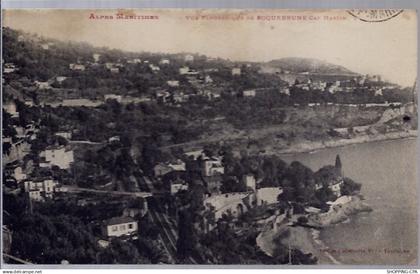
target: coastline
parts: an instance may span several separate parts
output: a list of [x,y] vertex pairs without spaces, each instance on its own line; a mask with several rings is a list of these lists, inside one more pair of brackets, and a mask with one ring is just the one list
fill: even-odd
[[[283,230],[287,230],[291,235],[279,240],[285,245],[289,244],[305,253],[311,253],[318,258],[317,265],[338,265],[343,264],[340,257],[329,251],[334,246],[328,246],[322,239],[322,229],[333,226],[339,223],[346,223],[357,214],[364,212],[368,212],[372,210],[369,204],[365,201],[363,196],[356,195],[352,195],[352,201],[349,203],[334,203],[334,208],[329,214],[323,213],[321,218],[316,218],[318,222],[310,224],[314,228],[298,226],[288,226],[284,225]],[[344,146],[356,144],[392,141],[392,140],[417,139],[417,131],[413,131],[391,133],[374,136],[361,136],[361,138],[348,139],[343,141],[328,143],[316,148],[313,146],[308,149],[290,153],[312,153],[324,149]],[[278,234],[276,235],[271,235],[263,240],[268,242],[272,239],[277,239],[281,236]],[[264,247],[269,249],[274,243],[265,243]],[[275,233],[271,231],[265,235]]]
[[[249,152],[254,153],[269,155],[287,155],[299,153],[313,153],[323,149],[341,147],[358,144],[377,142],[410,138],[417,138],[418,134],[418,130],[408,130],[406,131],[389,132],[384,134],[370,135],[359,135],[349,138],[338,138],[333,140],[323,141],[296,140],[292,144],[281,146],[274,146],[269,144],[259,147],[259,152]],[[229,138],[221,138],[211,139],[207,138],[205,139],[170,145],[159,147],[162,149],[169,149],[177,147],[181,147],[185,150],[198,150],[206,144],[213,144],[222,142],[233,146],[236,154],[237,153],[239,156],[240,150],[244,148],[240,141],[244,137],[237,136]]]
[[299,250],[306,254],[310,253],[317,258],[317,265],[337,265],[342,264],[328,252],[328,248],[319,238],[320,232],[318,229],[300,226],[288,226],[284,224],[276,229],[267,230],[260,233],[257,238],[257,244],[264,253],[269,256],[273,256],[273,252],[276,247],[278,241],[283,244]]
[[299,226],[294,227],[289,228],[290,235],[286,242],[292,240],[293,242],[292,246],[300,250],[305,253],[312,253],[317,259],[317,265],[340,265],[341,263],[327,251],[328,247],[319,239],[319,235],[320,231],[316,229],[312,228],[305,227]]
[[344,139],[334,140],[323,142],[308,142],[298,143],[287,148],[283,149],[273,149],[271,153],[265,153],[268,154],[287,155],[291,154],[300,153],[313,153],[320,150],[329,148],[342,147],[357,144],[369,143],[374,142],[379,142],[391,140],[406,139],[413,138],[417,138],[418,134],[418,130],[411,130],[407,132],[393,132],[385,134],[374,136],[364,135],[349,139]]
[[[308,225],[319,228],[327,227],[329,226],[347,221],[351,216],[363,212],[369,212],[373,210],[368,204],[364,202],[363,198],[358,194],[350,196],[343,196],[331,205],[330,210],[327,212],[322,213],[312,214],[308,216]],[[350,199],[342,199],[348,197]],[[340,202],[344,200],[344,202]]]
[[332,254],[327,251],[328,250],[328,246],[323,242],[319,239],[320,232],[319,230],[312,228],[307,232],[311,235],[310,236],[312,243],[315,247],[317,247],[318,252],[317,256],[318,260],[317,264],[320,265],[338,265],[342,264],[340,261],[335,258]]
[[342,263],[337,259],[328,251],[329,247],[319,238],[320,234],[320,229],[339,223],[347,221],[353,215],[358,213],[372,210],[368,205],[364,203],[362,198],[358,195],[353,195],[343,203],[338,199],[334,205],[332,205],[330,211],[323,213],[312,214],[308,216],[308,226],[302,226],[297,224],[293,224],[291,220],[283,215],[278,216],[271,220],[257,237],[256,241],[261,250],[269,256],[272,256],[278,242],[285,246],[295,248],[306,254],[311,254],[318,259],[317,264],[322,265],[338,265]]
[[320,229],[334,225],[339,223],[343,223],[349,221],[351,217],[359,213],[372,211],[372,209],[369,205],[364,202],[363,198],[359,195],[354,195],[350,196],[350,200],[343,203],[337,203],[331,207],[330,211],[324,213],[318,214],[308,217],[310,224],[318,228],[310,228],[311,239],[313,244],[318,247],[318,264],[341,264],[341,262],[336,258],[329,252],[328,253],[329,248],[320,238]]

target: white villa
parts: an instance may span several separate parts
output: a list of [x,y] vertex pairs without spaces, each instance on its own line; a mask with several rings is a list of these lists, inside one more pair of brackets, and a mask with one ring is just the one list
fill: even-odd
[[48,148],[40,153],[40,157],[45,159],[45,164],[46,162],[49,166],[53,166],[55,165],[62,169],[69,169],[72,162],[73,164],[74,160],[74,154],[72,150],[67,150],[65,146],[61,146],[57,147],[54,147]]
[[138,231],[138,224],[133,218],[129,217],[115,217],[106,221],[102,228],[102,232],[104,236],[109,237],[115,237],[128,236]]

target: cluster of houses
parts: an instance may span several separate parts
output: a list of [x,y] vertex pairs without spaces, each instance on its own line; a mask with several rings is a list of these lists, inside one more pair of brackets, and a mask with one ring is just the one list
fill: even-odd
[[[74,162],[74,152],[69,146],[61,145],[56,145],[48,146],[44,149],[40,151],[36,160],[31,157],[25,157],[33,152],[31,146],[31,141],[36,139],[39,131],[39,127],[35,121],[29,124],[24,127],[19,125],[19,112],[17,107],[15,101],[6,101],[3,106],[3,110],[10,114],[12,120],[11,124],[16,133],[14,136],[5,136],[3,130],[3,146],[9,145],[8,151],[3,150],[3,184],[5,193],[13,195],[23,195],[28,202],[33,203],[40,203],[57,198],[61,199],[64,197],[62,193],[69,193],[69,188],[50,176],[40,175],[47,173],[39,171],[46,171],[56,168],[63,170],[69,170]],[[107,240],[101,240],[97,243],[107,246],[109,238],[126,236],[134,238],[138,231],[138,222],[134,220],[138,216],[144,216],[147,211],[147,203],[144,199],[141,207],[126,207],[122,215],[104,221],[100,224],[103,238]],[[57,131],[55,135],[68,140],[72,139],[72,133],[68,131]],[[110,138],[109,142],[118,141],[119,136]],[[180,163],[176,164],[174,163],[173,168],[180,169]]]
[[[118,101],[123,103],[140,102],[155,100],[161,103],[168,104],[177,104],[187,102],[192,96],[205,96],[210,100],[220,98],[223,87],[214,84],[210,74],[217,71],[217,68],[209,68],[198,71],[190,67],[194,63],[195,59],[194,55],[188,54],[184,54],[182,58],[183,64],[178,68],[179,76],[187,79],[189,87],[181,84],[179,79],[168,79],[161,87],[152,89],[150,93],[139,100],[135,97],[118,98]],[[120,59],[116,62],[106,62],[103,58],[102,53],[94,52],[91,60],[82,60],[78,59],[77,62],[68,64],[69,71],[82,72],[88,69],[102,67],[114,74],[119,74],[126,65],[136,65],[140,64],[147,67],[153,73],[160,73],[162,67],[171,64],[172,60],[168,58],[163,57],[159,60],[143,60],[137,57]],[[41,106],[47,105],[55,107],[62,106],[82,106],[95,107],[104,103],[107,99],[96,98],[95,100],[84,98],[80,96],[76,98],[62,98],[58,101],[51,102],[44,100],[39,96]],[[46,81],[35,81],[34,85],[38,90],[51,91],[51,94],[66,94],[62,88],[56,88],[61,85],[71,76],[58,75]],[[4,65],[6,74],[13,72],[19,69],[12,63],[8,63]],[[239,67],[231,67],[231,76],[236,77],[241,76],[243,70]],[[34,41],[41,45],[46,50],[55,44],[38,40]],[[255,90],[243,91],[244,96],[255,96]],[[290,94],[288,88],[281,88],[280,93]],[[214,60],[214,58],[207,58],[208,62]],[[26,38],[22,36],[21,41],[26,41]],[[49,99],[47,93],[44,99]],[[104,97],[108,97],[107,93]],[[57,99],[57,95],[53,98]]]
[[[213,221],[204,220],[204,226],[206,232],[210,231],[216,227],[216,221],[226,216],[230,216],[234,218],[238,218],[243,214],[256,206],[271,206],[277,204],[283,191],[283,187],[259,187],[254,175],[250,174],[246,174],[242,179],[248,190],[244,192],[226,193],[222,194],[218,193],[212,193],[206,196],[203,204],[205,208],[206,212],[212,212],[214,217]],[[324,188],[328,188],[335,197],[336,201],[330,201],[326,203],[331,209],[336,204],[348,199],[350,196],[343,196],[342,190],[344,183],[344,179],[342,175],[342,171],[341,162],[338,155],[337,157],[335,166],[327,166],[323,168],[329,176],[323,183],[319,182],[315,184],[315,191],[318,191]],[[307,214],[317,214],[321,212],[320,208],[309,206],[305,206],[303,211]],[[293,206],[287,211],[293,216]]]
[[29,196],[29,200],[38,201],[44,201],[47,199],[52,199],[54,194],[61,191],[60,185],[54,180],[50,178],[38,178],[36,179],[32,179],[24,180],[22,185],[23,187],[23,191]]
[[[248,174],[242,177],[243,182],[246,186],[246,192],[221,193],[222,181],[222,176],[225,171],[223,164],[223,158],[219,156],[208,156],[201,150],[184,153],[189,159],[199,164],[194,167],[198,167],[202,179],[202,183],[205,187],[206,193],[203,204],[204,208],[214,213],[216,221],[225,215],[230,214],[234,217],[238,217],[253,207],[264,205],[272,205],[278,203],[278,197],[284,190],[280,187],[258,187],[258,183],[252,174]],[[187,176],[187,164],[183,161],[179,159],[177,161],[157,164],[154,168],[154,174],[157,179],[162,182],[166,191],[172,195],[174,195],[183,190],[188,190],[189,184]],[[208,223],[208,230],[212,229]]]
[[218,193],[212,193],[205,198],[204,203],[205,209],[214,212],[214,216],[216,221],[226,215],[230,215],[237,218],[247,211],[256,206],[266,205],[267,206],[277,204],[279,195],[283,193],[283,187],[258,187],[254,175],[250,174],[245,174],[242,179],[244,184],[245,184],[248,191],[244,192],[226,193],[222,194]]
[[352,77],[347,77],[347,79],[327,81],[325,80],[313,80],[309,73],[292,74],[288,73],[281,73],[283,74],[278,74],[281,79],[288,83],[289,88],[295,87],[307,91],[312,90],[325,91],[334,94],[338,92],[352,92],[358,89],[363,89],[367,91],[371,91],[375,92],[375,96],[381,96],[384,90],[393,89],[398,86],[394,84],[384,84],[384,83],[379,75],[363,75],[351,78]]
[[[186,156],[199,163],[200,173],[202,176],[203,180],[210,192],[220,192],[221,177],[224,173],[224,168],[222,162],[222,157],[217,157],[215,156],[209,157],[204,154],[202,150],[190,153],[186,153]],[[158,164],[153,168],[155,177],[161,179],[165,184],[172,195],[176,194],[179,190],[188,190],[188,183],[185,179],[185,174],[187,170],[186,163],[178,158],[176,161]]]
[[[202,180],[207,189],[207,193],[212,197],[209,201],[219,197],[222,201],[231,196],[230,194],[221,194],[222,175],[226,172],[223,163],[223,157],[219,156],[215,156],[209,157],[201,150],[184,153],[190,160],[194,160],[198,165]],[[157,164],[153,169],[155,178],[162,181],[166,187],[166,189],[172,196],[182,190],[188,190],[188,179],[186,179],[187,166],[184,161],[178,159],[175,161]],[[257,205],[277,203],[277,196],[282,193],[282,189],[277,187],[266,187],[262,188],[258,187],[258,183],[253,175],[249,174],[242,177],[243,182],[249,191],[257,195],[254,200]],[[315,191],[327,187],[339,198],[341,195],[341,189],[344,183],[343,177],[341,175],[341,166],[331,166],[331,174],[334,174],[328,181],[328,185],[315,184]]]
[[[331,81],[317,80],[312,80],[310,75],[297,75],[287,73],[289,74],[280,74],[280,78],[285,81],[287,85],[278,87],[277,89],[280,94],[290,95],[290,90],[293,88],[297,88],[304,91],[324,91],[333,94],[340,92],[354,92],[356,89],[374,92],[374,96],[383,96],[383,91],[394,89],[398,86],[393,84],[379,85],[377,84],[381,82],[381,78],[378,74],[373,76],[367,75],[356,77],[352,79]],[[254,97],[262,93],[267,90],[271,90],[273,89],[261,88],[255,89],[247,89],[242,91],[242,97]]]
[[38,130],[38,126],[34,123],[28,124],[24,126],[18,124],[19,118],[19,113],[17,109],[16,103],[13,101],[5,101],[3,104],[3,110],[11,116],[12,121],[14,121],[12,127],[15,132],[14,136],[5,136],[5,131],[3,131],[2,140],[4,150],[7,146],[7,148],[3,156],[3,163],[9,163],[21,159],[25,156],[30,153],[30,146],[29,141],[35,139],[37,135]]
[[[62,170],[69,170],[74,160],[74,151],[68,147],[61,145],[48,146],[39,153],[39,161],[28,160],[25,156],[31,153],[31,146],[29,141],[37,137],[38,127],[32,124],[24,128],[18,126],[14,126],[17,133],[15,137],[9,137],[3,136],[3,144],[10,143],[11,146],[9,152],[4,151],[3,158],[3,183],[5,192],[13,195],[18,195],[23,194],[26,199],[31,203],[38,202],[44,202],[55,198],[62,193],[68,192],[68,188],[56,180],[49,176],[44,177],[38,173],[32,172],[36,169],[45,169],[49,170],[55,166]],[[105,247],[109,244],[108,240],[109,238],[126,236],[134,238],[138,231],[138,223],[134,218],[138,216],[144,216],[147,211],[147,203],[144,199],[142,208],[134,207],[129,207],[125,208],[122,216],[116,217],[102,221],[101,226],[102,238],[107,239],[98,241],[101,246]],[[15,119],[19,118],[19,113],[14,102],[6,102],[3,106],[4,110],[10,114]],[[71,132],[62,131],[54,133],[55,135],[70,140],[72,136]]]
[[[153,74],[160,74],[162,68],[173,63],[176,59],[183,62],[177,69],[180,77],[176,79],[166,79],[159,88],[154,88],[142,98],[118,95],[117,101],[124,103],[149,101],[154,100],[166,104],[175,104],[184,103],[194,96],[204,96],[211,100],[220,97],[222,92],[221,84],[215,85],[211,77],[211,73],[219,70],[215,68],[208,68],[200,70],[193,69],[196,56],[189,54],[183,54],[173,59],[164,56],[159,59],[152,57],[143,60],[137,57],[120,58],[114,62],[108,61],[100,52],[94,52],[89,60],[78,60],[67,65],[70,71],[77,72],[82,72],[91,68],[101,67],[114,74],[121,73],[126,65],[141,65],[147,67]],[[324,91],[334,94],[338,92],[352,92],[357,88],[375,92],[375,96],[382,96],[384,90],[396,88],[395,85],[384,83],[379,75],[371,75],[353,76],[337,78],[342,80],[313,80],[315,76],[308,72],[295,73],[285,70],[275,71],[279,78],[289,83],[283,86],[275,87],[280,94],[290,95],[291,88],[298,88],[305,91],[314,90]],[[42,100],[41,105],[62,106],[83,106],[94,107],[104,103],[112,94],[105,94],[105,99],[99,98],[93,100],[79,97],[75,98],[61,98],[64,100],[57,102],[46,102]],[[35,81],[34,86],[41,90],[50,90],[55,94],[63,94],[63,90],[59,88],[54,88],[55,84],[61,85],[64,81],[68,80],[70,76],[58,75],[47,81]],[[19,35],[18,42],[29,41],[35,42],[45,50],[49,50],[55,43],[32,37]],[[246,89],[237,91],[245,97],[255,97],[266,88],[258,89]],[[4,74],[12,73],[20,69],[14,63],[4,63],[3,59]],[[241,76],[243,72],[242,67],[234,66],[229,68],[232,78]],[[186,78],[189,84],[187,89],[184,81],[180,81],[180,78]],[[259,73],[268,73],[262,67]],[[215,58],[207,58],[208,62]]]
[[[30,160],[26,160],[20,158],[12,162],[6,163],[4,164],[5,176],[4,180],[11,189],[5,189],[6,192],[15,193],[24,192],[30,200],[41,202],[46,200],[47,198],[52,199],[56,193],[65,191],[66,190],[61,188],[59,183],[50,178],[40,178],[35,175],[31,175],[33,170],[37,168],[50,168],[53,166],[57,166],[61,169],[68,169],[73,161],[71,150],[65,152],[64,148],[48,148],[40,153],[46,155],[45,159],[37,164]],[[70,153],[67,155],[62,153]],[[59,157],[64,156],[63,159]]]
[[[180,79],[168,79],[159,87],[152,88],[149,93],[142,96],[141,98],[114,94],[106,94],[101,98],[92,99],[82,98],[80,94],[77,98],[66,97],[67,92],[53,84],[63,85],[61,84],[70,78],[66,76],[59,75],[47,81],[34,81],[34,86],[41,91],[50,91],[50,95],[45,93],[46,98],[43,99],[42,93],[38,96],[42,106],[47,105],[54,107],[65,106],[75,107],[80,106],[95,107],[101,105],[108,99],[114,99],[121,103],[132,103],[145,102],[155,100],[160,103],[164,104],[177,105],[188,101],[195,96],[202,96],[206,97],[210,100],[220,98],[223,90],[223,86],[214,84],[209,72],[213,72],[218,70],[217,68],[203,69],[202,71],[198,71],[189,67],[194,61],[194,56],[187,53],[184,57],[184,65],[178,68],[179,76],[187,79],[188,87],[185,86],[185,82],[181,83]],[[296,74],[284,71],[277,75],[288,84],[274,88],[280,93],[289,96],[292,88],[297,88],[304,91],[314,90],[323,91],[333,94],[340,92],[352,92],[357,89],[363,89],[367,91],[373,91],[376,96],[382,96],[384,90],[393,89],[397,86],[390,84],[383,85],[380,75],[366,75],[354,77],[353,79],[329,81],[321,80],[312,80],[310,73],[302,73]],[[139,58],[134,58],[109,62],[101,63],[101,54],[97,53],[93,53],[92,58],[94,62],[89,61],[72,63],[69,64],[69,70],[74,71],[82,72],[91,67],[103,66],[107,70],[114,74],[119,74],[126,64],[136,65],[141,64],[147,66],[153,74],[160,73],[161,67],[171,64],[171,60],[167,58],[162,58],[154,64],[149,60],[142,60]],[[265,88],[245,89],[238,92],[244,97],[255,97],[267,90],[271,90],[275,87],[269,89]],[[4,63],[4,73],[11,73],[19,70],[14,63]],[[231,73],[232,77],[236,77],[241,76],[242,72],[241,67],[231,67]],[[61,100],[52,102],[47,100],[53,94],[60,94]]]
[[[115,99],[121,103],[132,103],[145,102],[153,100],[166,104],[176,104],[188,101],[191,96],[204,95],[210,99],[219,98],[222,90],[213,84],[213,80],[208,73],[214,70],[208,70],[198,71],[186,66],[194,62],[194,56],[187,53],[184,57],[185,64],[178,69],[180,77],[186,77],[187,81],[195,90],[195,91],[182,85],[179,79],[168,79],[165,84],[158,88],[152,88],[150,92],[139,97],[126,96],[114,94],[105,94],[95,99],[82,98],[82,95],[68,88],[64,88],[63,82],[71,79],[71,76],[65,75],[58,75],[46,81],[41,81],[37,80],[33,82],[33,87],[37,90],[39,103],[42,106],[48,105],[54,107],[65,106],[76,107],[80,106],[95,107],[101,105],[108,99]],[[68,64],[68,70],[81,73],[88,69],[101,67],[114,74],[120,73],[126,64],[133,65],[141,64],[147,67],[153,73],[160,73],[161,67],[171,64],[171,60],[167,58],[161,58],[157,63],[153,63],[149,60],[142,60],[139,58],[135,58],[120,60],[116,62],[101,62],[101,54],[95,52],[92,56],[94,62],[77,60],[77,62]],[[5,74],[16,72],[20,69],[12,62],[3,64]],[[240,68],[232,68],[232,75],[240,75]],[[31,106],[35,103],[31,101]],[[52,102],[50,98],[54,98]]]
[[[30,199],[41,201],[45,198],[51,198],[57,187],[52,185],[52,181],[48,179],[31,178],[30,175],[35,168],[45,168],[50,169],[54,166],[65,170],[69,169],[74,160],[74,155],[72,150],[64,146],[48,146],[43,150],[39,152],[39,160],[35,162],[30,158],[24,157],[32,153],[31,142],[37,138],[39,130],[38,122],[34,121],[24,126],[20,125],[19,118],[19,113],[15,101],[8,101],[3,103],[3,110],[11,115],[11,120],[10,125],[14,130],[13,136],[5,136],[5,131],[3,131],[2,141],[4,150],[3,153],[3,166],[6,175],[5,180],[9,182],[14,181],[15,186],[11,189],[21,189],[28,194]],[[56,135],[67,139],[71,138],[71,133],[67,132],[57,132]]]
[[23,193],[27,197],[29,201],[43,202],[54,197],[55,194],[66,191],[58,182],[50,177],[45,177],[33,176],[28,172],[34,168],[33,163],[26,163],[22,160],[18,160],[13,162],[5,164],[4,167],[4,181],[5,187],[4,191],[7,193],[16,194]]

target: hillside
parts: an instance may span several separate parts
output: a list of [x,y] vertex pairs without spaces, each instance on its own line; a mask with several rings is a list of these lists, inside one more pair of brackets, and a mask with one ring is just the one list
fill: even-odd
[[283,71],[288,71],[294,73],[301,73],[306,72],[316,74],[330,74],[359,75],[351,71],[344,67],[319,60],[310,58],[288,57],[290,58],[283,58],[267,62],[264,66],[282,70]]

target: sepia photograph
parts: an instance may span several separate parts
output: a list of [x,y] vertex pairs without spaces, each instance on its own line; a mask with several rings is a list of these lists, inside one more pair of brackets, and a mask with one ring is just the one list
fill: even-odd
[[66,266],[79,265],[146,266],[150,265],[227,266],[274,266],[278,268],[300,265],[323,266],[418,266],[417,113],[417,11],[408,9],[367,10],[319,9],[4,9],[2,19],[2,263],[14,267],[25,264]]

